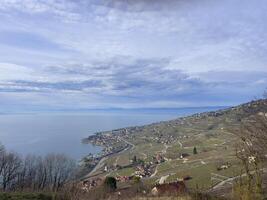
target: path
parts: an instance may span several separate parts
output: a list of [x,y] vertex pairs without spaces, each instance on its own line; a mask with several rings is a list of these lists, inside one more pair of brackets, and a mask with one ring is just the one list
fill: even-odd
[[164,149],[162,151],[163,154],[166,154],[167,153],[167,149],[170,147],[172,147],[166,144],[164,144]]
[[118,164],[119,157],[117,157],[114,163],[114,166],[117,166]]
[[178,140],[178,142],[180,146],[180,148],[183,148],[183,144]]
[[150,177],[150,178],[155,177],[158,172],[158,166],[160,165],[157,165],[154,172]]
[[104,163],[105,160],[106,162],[107,158],[108,157],[103,157],[97,164],[90,173],[86,175],[86,178],[88,178],[94,174],[92,173],[94,173],[99,169],[103,167]]
[[164,184],[169,176],[171,175],[169,174],[165,176],[162,176],[159,180],[159,184]]
[[132,149],[134,149],[136,145],[122,138],[119,138],[119,140],[120,140],[131,146]]
[[102,158],[93,169],[93,170],[84,177],[86,178],[84,179],[89,178],[98,170],[103,167],[105,163],[104,163],[108,158],[109,156],[114,155],[119,155],[124,152],[130,149],[134,149],[135,147],[135,145],[129,142],[122,138],[120,138],[118,139],[126,143],[127,145],[128,143],[128,147],[124,149],[119,152],[108,155]]
[[[229,178],[217,184],[210,189],[208,191],[210,192],[220,188],[220,187],[224,187],[222,186],[228,182],[231,182],[235,180],[236,179],[241,178],[239,177],[244,177],[246,176],[245,172],[244,174]],[[262,169],[263,173],[267,173],[267,168],[263,168],[265,169]],[[251,172],[254,173],[255,173],[255,171]]]

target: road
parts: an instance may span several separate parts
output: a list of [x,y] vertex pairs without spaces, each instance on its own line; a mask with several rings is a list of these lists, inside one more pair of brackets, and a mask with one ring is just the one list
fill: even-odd
[[[210,189],[209,188],[209,192],[214,191],[221,188],[222,187],[228,182],[231,182],[241,177],[245,177],[246,176],[245,172],[244,174],[238,176],[232,177],[221,182],[214,186]],[[263,173],[267,173],[267,168],[263,168],[265,169],[262,169]],[[251,173],[255,173],[255,171],[254,171]]]
[[85,178],[89,178],[90,177],[99,169],[103,167],[104,163],[107,159],[109,157],[103,157],[97,164],[89,174],[87,174]]
[[119,138],[120,140],[131,146],[132,150],[135,148],[135,144],[129,142],[122,138]]
[[118,139],[126,143],[127,144],[128,144],[127,148],[124,149],[119,152],[112,154],[106,156],[101,159],[93,169],[92,171],[85,176],[85,180],[87,178],[89,178],[98,170],[103,167],[105,163],[104,163],[108,158],[109,156],[113,155],[117,155],[117,156],[126,151],[130,149],[134,149],[135,147],[135,145],[129,142],[122,138],[120,138]]

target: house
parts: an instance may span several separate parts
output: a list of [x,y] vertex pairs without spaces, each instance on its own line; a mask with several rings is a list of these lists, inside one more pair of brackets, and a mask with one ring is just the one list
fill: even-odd
[[218,171],[227,169],[231,166],[230,163],[227,162],[226,164],[222,164],[221,166],[217,167],[217,169]]
[[157,154],[155,158],[156,158],[156,162],[159,163],[161,163],[165,161],[164,157],[160,154]]
[[92,189],[101,185],[102,185],[103,181],[104,180],[100,178],[96,178],[94,179],[86,180],[82,182],[82,186],[81,189],[86,192],[88,192]]
[[175,195],[180,194],[184,194],[182,193],[186,192],[186,187],[184,182],[182,181],[176,181],[178,182],[166,183],[160,185],[156,185],[151,191],[152,195],[156,196],[158,195],[169,194],[173,194]]
[[190,156],[190,154],[186,153],[181,153],[180,155],[180,159],[183,159]]
[[132,178],[132,176],[117,176],[116,179],[118,182],[126,182],[131,180]]

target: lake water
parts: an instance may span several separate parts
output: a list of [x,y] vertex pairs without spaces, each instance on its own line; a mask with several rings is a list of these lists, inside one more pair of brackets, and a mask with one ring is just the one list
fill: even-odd
[[98,131],[108,130],[130,126],[142,125],[154,122],[173,119],[179,116],[210,110],[215,110],[210,108],[206,108],[202,109],[190,109],[177,111],[169,110],[163,112],[159,110],[157,112],[141,113],[138,112],[129,114],[120,113],[96,114],[88,114],[86,113],[78,114],[16,114],[0,115],[0,142],[5,145],[8,150],[15,151],[22,155],[31,154],[43,155],[49,153],[64,153],[76,159],[79,159],[89,153],[97,153],[101,148],[81,143],[82,138],[84,138]]

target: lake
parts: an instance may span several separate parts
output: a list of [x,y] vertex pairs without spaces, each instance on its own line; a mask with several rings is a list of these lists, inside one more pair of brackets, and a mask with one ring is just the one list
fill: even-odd
[[177,117],[210,110],[215,110],[215,108],[200,108],[194,109],[166,110],[165,111],[159,110],[154,111],[125,113],[121,112],[117,113],[99,113],[97,114],[81,113],[42,114],[6,114],[0,115],[0,141],[9,150],[17,152],[22,155],[32,154],[41,155],[54,152],[55,153],[64,153],[76,159],[79,159],[89,153],[98,153],[102,148],[80,143],[82,139],[98,131],[110,130],[130,126],[144,125],[154,122],[173,119],[177,118]]

